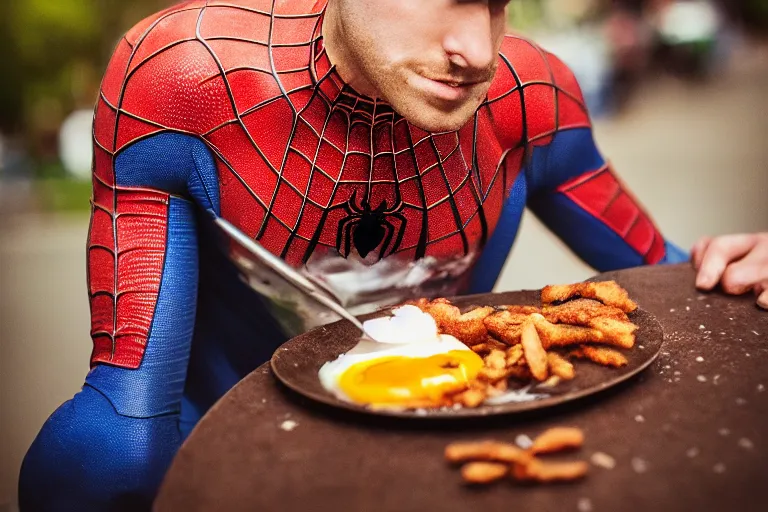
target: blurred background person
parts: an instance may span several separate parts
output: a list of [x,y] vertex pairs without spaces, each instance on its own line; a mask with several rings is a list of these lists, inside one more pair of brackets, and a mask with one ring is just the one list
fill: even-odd
[[710,0],[656,0],[649,5],[647,11],[655,33],[656,41],[656,57],[668,71],[677,72],[689,77],[700,78],[706,77],[715,68],[717,57],[728,58],[717,50],[725,47],[725,22],[723,13],[717,4]]
[[[512,0],[509,7],[509,29],[530,37],[563,59],[577,74],[593,117],[598,144],[629,186],[642,199],[664,232],[683,247],[689,247],[702,235],[763,231],[767,229],[768,149],[763,142],[768,128],[766,89],[768,79],[768,0]],[[19,463],[36,433],[54,408],[79,390],[90,352],[88,300],[85,283],[85,246],[90,205],[90,122],[104,68],[120,36],[140,19],[175,2],[168,0],[22,0],[0,3],[0,60],[4,67],[0,93],[0,437],[0,512],[14,509]],[[501,290],[539,287],[550,282],[565,282],[588,278],[593,271],[572,255],[529,214],[497,287]]]

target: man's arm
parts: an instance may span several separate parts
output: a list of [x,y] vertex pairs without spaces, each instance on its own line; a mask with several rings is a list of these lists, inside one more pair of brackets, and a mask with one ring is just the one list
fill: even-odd
[[182,439],[179,419],[195,319],[198,279],[198,254],[194,202],[174,193],[175,184],[166,178],[196,164],[191,156],[195,144],[202,144],[187,136],[169,134],[156,136],[130,146],[114,160],[115,185],[103,183],[104,175],[96,169],[94,175],[94,202],[88,248],[89,292],[91,305],[93,345],[92,366],[81,392],[58,409],[44,425],[25,458],[20,481],[20,502],[24,510],[49,509],[105,510],[127,505],[136,510],[148,509],[157,488]]
[[482,293],[492,289],[506,260],[517,233],[522,215],[521,205],[525,204],[587,263],[601,271],[652,263],[685,261],[688,255],[663,238],[645,212],[620,183],[597,149],[593,139],[591,123],[581,90],[573,73],[563,62],[525,38],[508,36],[502,46],[498,80],[501,85],[493,96],[499,120],[499,135],[506,144],[525,149],[524,167],[514,181],[495,230],[477,265],[469,292]]
[[[173,65],[180,60],[167,60],[155,66],[151,51],[142,66],[138,56],[147,54],[141,44],[160,22],[172,20],[169,13],[144,22],[120,42],[105,75],[94,122],[93,202],[88,244],[88,290],[91,307],[92,366],[81,391],[52,414],[30,448],[21,469],[19,497],[22,510],[148,510],[168,465],[182,440],[179,419],[195,321],[198,279],[198,249],[196,208],[218,211],[218,189],[213,157],[203,141],[188,126],[162,125],[149,115],[174,121],[175,94],[158,93],[152,85],[159,75],[185,89],[183,100],[204,110],[207,104],[195,96],[193,72]],[[206,119],[195,111],[178,122],[202,122]],[[147,111],[147,117],[140,119],[126,108]],[[182,43],[172,47],[187,53]]]
[[[725,293],[737,295],[753,292],[760,307],[768,309],[768,232],[748,233],[702,238],[694,245],[691,256],[663,238],[656,226],[637,200],[633,198],[603,159],[595,146],[583,97],[573,74],[558,58],[539,50],[543,55],[559,97],[567,96],[581,105],[580,109],[571,109],[567,122],[575,126],[568,129],[556,130],[550,144],[538,144],[533,139],[532,156],[526,175],[531,209],[587,262],[602,271],[646,264],[692,262],[697,273],[696,287],[709,292],[719,285]],[[555,118],[562,117],[556,104]]]
[[650,217],[617,177],[596,148],[590,127],[558,131],[548,145],[533,148],[527,172],[528,182],[528,206],[547,226],[563,240],[588,264],[601,271],[606,271],[648,264],[669,263],[687,261],[688,255],[665,239]]
[[[549,228],[563,240],[589,265],[601,271],[613,270],[647,264],[669,263],[687,260],[687,255],[664,238],[648,214],[617,177],[610,165],[602,157],[595,144],[588,111],[579,85],[571,70],[554,55],[539,49],[543,66],[547,69],[555,95],[554,104],[546,108],[539,105],[532,105],[537,110],[544,111],[545,115],[532,114],[537,118],[554,120],[554,127],[542,122],[540,129],[528,134],[529,159],[526,166],[528,206]],[[554,114],[546,115],[547,110],[553,110]]]

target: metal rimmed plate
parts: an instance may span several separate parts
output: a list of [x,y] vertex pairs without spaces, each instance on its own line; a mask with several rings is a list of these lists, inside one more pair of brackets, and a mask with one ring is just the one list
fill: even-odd
[[[663,342],[663,329],[652,313],[639,309],[628,316],[638,327],[635,349],[623,351],[630,363],[619,369],[608,368],[584,361],[574,361],[577,376],[574,380],[561,383],[552,388],[533,387],[527,390],[524,397],[517,397],[514,401],[497,405],[485,405],[475,408],[424,410],[409,410],[405,411],[374,409],[340,400],[323,388],[318,377],[318,372],[322,365],[355,347],[360,332],[347,322],[339,322],[312,330],[289,341],[277,350],[271,360],[271,367],[277,378],[288,388],[310,399],[343,409],[376,415],[407,418],[464,418],[508,414],[546,408],[588,396],[615,386],[633,377],[649,366],[659,355]],[[540,292],[529,291],[470,296],[453,299],[453,303],[464,309],[484,305],[540,304]],[[371,318],[387,314],[381,312],[367,317]]]

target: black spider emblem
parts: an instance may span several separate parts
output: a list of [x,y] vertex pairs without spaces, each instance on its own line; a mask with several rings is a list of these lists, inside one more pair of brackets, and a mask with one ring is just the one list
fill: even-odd
[[[336,245],[337,250],[346,257],[350,255],[352,244],[363,259],[372,251],[381,246],[378,256],[379,260],[395,251],[402,241],[406,226],[406,219],[400,212],[403,206],[403,202],[399,200],[390,208],[384,200],[378,207],[372,209],[368,199],[363,199],[359,206],[357,203],[355,190],[343,207],[349,216],[339,222],[338,227]],[[397,226],[391,222],[390,218],[399,221]]]

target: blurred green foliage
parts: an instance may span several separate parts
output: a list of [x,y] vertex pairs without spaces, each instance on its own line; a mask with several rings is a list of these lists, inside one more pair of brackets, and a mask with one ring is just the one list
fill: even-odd
[[747,2],[747,15],[751,18],[756,20],[764,26],[768,24],[768,0],[752,0]]
[[28,149],[32,156],[44,158],[50,153],[48,132],[58,129],[63,117],[76,108],[94,105],[102,72],[119,37],[138,20],[172,3],[167,0],[4,0],[0,4],[0,61],[5,69],[4,78],[0,83],[0,132],[9,135],[20,135],[29,142]]
[[72,179],[64,177],[58,177],[54,178],[43,178],[34,181],[34,191],[36,195],[40,209],[47,212],[66,212],[73,213],[78,212],[82,213],[90,211],[91,183],[92,182]]

